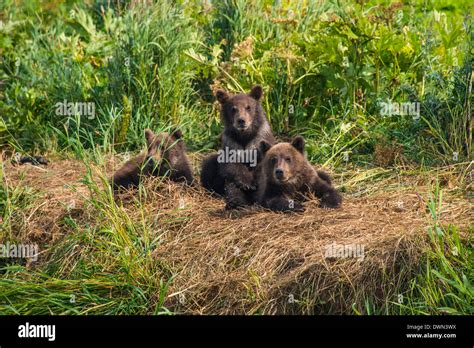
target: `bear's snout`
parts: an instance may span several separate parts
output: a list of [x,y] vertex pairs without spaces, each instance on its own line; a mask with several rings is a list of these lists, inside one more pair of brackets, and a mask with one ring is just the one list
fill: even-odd
[[244,131],[248,129],[252,123],[253,121],[253,117],[245,108],[241,107],[237,107],[233,116],[233,127],[238,130],[240,131]]
[[247,130],[251,122],[251,117],[242,112],[235,115],[234,122],[234,126],[237,130],[242,131],[243,131]]
[[237,120],[237,124],[238,128],[245,128],[246,124],[246,122],[244,118],[240,118],[240,116]]
[[276,168],[274,172],[276,178],[280,180],[284,178],[284,170],[280,168]]

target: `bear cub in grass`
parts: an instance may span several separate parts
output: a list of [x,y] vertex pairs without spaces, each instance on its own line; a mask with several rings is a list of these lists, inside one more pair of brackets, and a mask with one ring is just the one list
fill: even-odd
[[301,136],[297,136],[291,143],[279,143],[273,146],[263,141],[261,143],[261,151],[264,157],[259,167],[259,175],[257,198],[259,204],[274,211],[282,211],[286,212],[297,211],[304,211],[304,207],[300,202],[304,200],[306,194],[313,194],[320,199],[321,206],[327,208],[336,208],[340,206],[342,201],[341,195],[333,188],[330,176],[324,172],[320,171],[316,171],[306,158],[304,154],[304,140]]
[[260,102],[263,92],[261,86],[254,86],[248,94],[241,94],[231,95],[221,89],[216,92],[216,96],[221,106],[221,121],[225,127],[221,136],[222,147],[218,154],[211,155],[203,161],[201,172],[201,183],[209,191],[225,196],[227,210],[255,203],[256,178],[255,174],[257,166],[260,160],[259,151],[260,142],[264,141],[271,146],[275,141],[266,115]]
[[183,181],[190,185],[193,181],[193,177],[181,131],[176,129],[170,133],[163,132],[156,135],[149,129],[145,129],[145,135],[147,146],[147,151],[129,160],[119,169],[114,174],[110,181],[115,192],[121,187],[126,188],[137,186],[144,176],[166,176],[175,181]]

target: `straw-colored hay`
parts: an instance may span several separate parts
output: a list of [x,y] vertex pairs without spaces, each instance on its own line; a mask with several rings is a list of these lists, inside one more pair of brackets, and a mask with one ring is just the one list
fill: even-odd
[[[164,305],[172,310],[183,313],[228,314],[243,313],[352,313],[352,303],[362,304],[367,293],[380,301],[396,301],[399,295],[394,292],[417,272],[421,254],[427,243],[427,228],[433,224],[426,209],[429,186],[433,178],[428,175],[387,176],[378,180],[363,179],[360,169],[335,178],[338,185],[344,180],[347,192],[341,209],[327,210],[319,208],[316,201],[306,202],[306,212],[298,214],[283,214],[266,211],[258,207],[232,212],[225,211],[223,201],[212,197],[200,187],[193,188],[157,179],[146,180],[147,194],[144,205],[153,231],[161,235],[159,247],[152,253],[154,258],[164,264],[176,274]],[[90,191],[80,182],[86,170],[81,162],[70,160],[58,160],[43,168],[29,165],[16,167],[6,164],[6,179],[16,183],[22,178],[30,186],[40,189],[44,196],[34,210],[27,212],[26,225],[21,228],[24,239],[57,240],[65,233],[60,219],[68,212],[79,219],[93,219],[85,204]],[[460,226],[472,225],[471,205],[466,200],[448,192],[444,197],[442,223],[453,222]],[[326,249],[334,244],[339,246],[356,245],[363,248],[363,256],[338,258],[327,257]],[[121,195],[124,208],[133,221],[140,221],[142,216],[133,202],[134,190]],[[446,187],[459,185],[459,177],[448,172],[435,174],[440,178],[447,177]],[[381,175],[387,171],[379,168],[365,177]]]

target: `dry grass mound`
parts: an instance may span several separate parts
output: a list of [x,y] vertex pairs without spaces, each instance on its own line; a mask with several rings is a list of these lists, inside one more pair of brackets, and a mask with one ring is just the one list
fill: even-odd
[[[143,201],[147,224],[160,240],[159,246],[153,253],[153,257],[175,274],[164,305],[175,312],[199,314],[352,313],[352,304],[364,304],[364,296],[370,294],[379,301],[396,301],[398,295],[395,291],[416,273],[422,252],[427,242],[427,228],[433,224],[426,209],[430,184],[434,177],[445,178],[448,190],[444,197],[442,223],[454,222],[459,226],[471,226],[470,204],[455,192],[461,178],[450,169],[436,173],[408,174],[404,177],[390,175],[389,170],[377,168],[370,171],[353,170],[335,178],[335,182],[346,189],[342,209],[332,210],[319,209],[316,201],[306,202],[306,212],[299,214],[283,214],[266,211],[258,207],[232,212],[225,211],[223,201],[212,197],[200,187],[192,188],[158,179],[150,179],[145,184],[147,194]],[[81,162],[70,160],[58,160],[44,168],[29,166],[13,167],[6,163],[5,177],[12,182],[20,182],[39,189],[43,195],[34,209],[28,213],[26,224],[18,229],[23,237],[50,243],[68,233],[61,223],[61,217],[68,213],[81,222],[93,223],[94,213],[87,206],[89,191],[80,181],[86,169]],[[136,192],[130,191],[121,195],[119,202],[133,221],[142,221],[143,215],[135,206]],[[110,173],[113,166],[111,161],[107,167]],[[350,255],[351,250],[359,253]]]

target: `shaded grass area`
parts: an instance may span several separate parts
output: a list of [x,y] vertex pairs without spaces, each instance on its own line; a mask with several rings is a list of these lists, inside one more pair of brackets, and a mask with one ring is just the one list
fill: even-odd
[[[472,314],[473,280],[472,218],[466,194],[472,187],[469,177],[471,167],[467,164],[432,169],[398,168],[348,168],[340,173],[334,172],[336,186],[346,193],[342,210],[328,211],[318,208],[316,201],[310,201],[304,214],[285,215],[268,212],[256,207],[239,212],[225,213],[223,202],[210,196],[201,189],[187,187],[158,179],[149,180],[136,191],[122,194],[121,199],[115,202],[109,191],[103,187],[106,176],[120,160],[105,156],[92,163],[85,152],[85,160],[55,158],[50,167],[40,168],[28,165],[15,168],[5,161],[2,166],[2,191],[9,197],[10,211],[3,210],[2,235],[17,243],[39,243],[41,256],[37,262],[3,263],[0,280],[1,313],[105,314],[222,313],[268,314],[272,313],[435,314],[445,313]],[[364,259],[327,257],[327,245],[364,245]],[[191,157],[196,164],[201,155]]]

